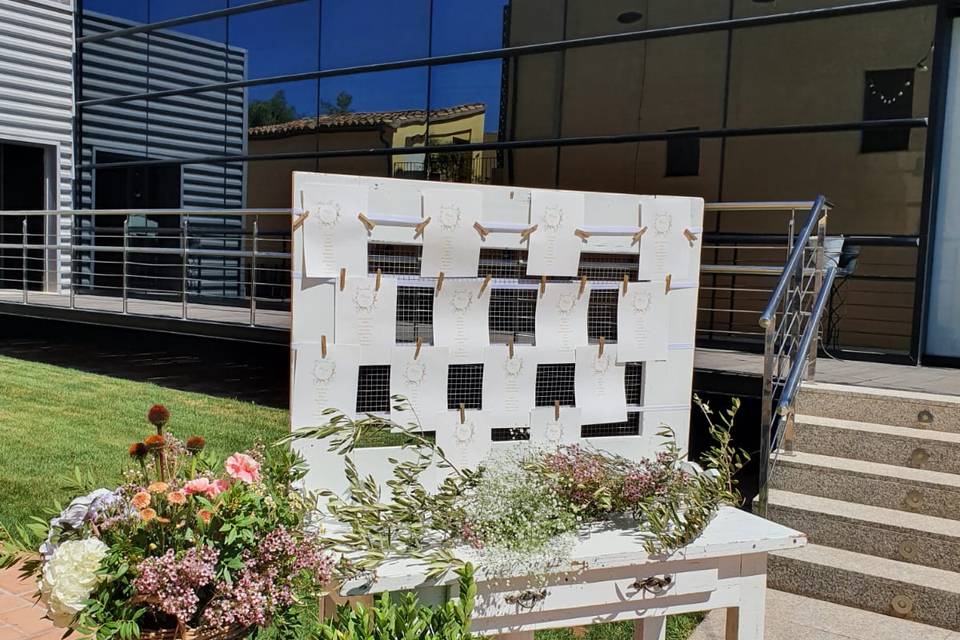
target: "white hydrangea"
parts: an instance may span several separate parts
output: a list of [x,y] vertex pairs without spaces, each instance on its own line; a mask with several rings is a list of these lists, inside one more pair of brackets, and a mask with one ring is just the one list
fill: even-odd
[[64,541],[44,565],[41,578],[38,586],[41,593],[41,599],[47,606],[47,617],[51,619],[55,626],[63,628],[68,627],[73,618],[84,606],[85,602],[102,577],[96,573],[109,547],[97,538]]

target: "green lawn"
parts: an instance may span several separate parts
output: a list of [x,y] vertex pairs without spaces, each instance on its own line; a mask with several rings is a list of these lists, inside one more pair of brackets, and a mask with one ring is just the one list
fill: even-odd
[[146,422],[146,413],[153,403],[162,403],[170,409],[172,417],[167,429],[182,439],[197,433],[205,438],[211,451],[223,455],[246,448],[257,440],[274,441],[288,430],[288,413],[283,410],[193,393],[171,390],[152,384],[134,382],[60,367],[0,357],[0,522],[8,526],[35,512],[37,507],[69,497],[61,490],[59,479],[77,467],[91,471],[109,487],[118,484],[118,472],[128,463],[127,450],[129,444],[150,434],[154,428]]
[[[579,637],[570,629],[540,631],[535,634],[536,640],[632,640],[634,628],[633,622],[617,622],[597,625],[589,627],[586,634]],[[668,617],[667,622],[666,640],[686,640],[703,618],[703,614],[696,613]]]

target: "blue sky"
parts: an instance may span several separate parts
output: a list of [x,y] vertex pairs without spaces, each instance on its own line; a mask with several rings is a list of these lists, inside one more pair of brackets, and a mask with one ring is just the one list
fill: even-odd
[[[297,3],[174,27],[178,31],[247,50],[248,77],[255,78],[404,59],[501,47],[503,7],[507,0],[433,0],[432,52],[430,48],[430,0],[307,0]],[[417,68],[337,77],[319,80],[320,98],[332,102],[341,90],[353,95],[352,110],[369,111],[426,108],[428,69]],[[487,105],[486,130],[497,131],[501,69],[500,59],[433,68],[430,108],[438,108],[481,101]],[[84,0],[84,9],[109,14],[140,22],[163,20],[247,3],[255,0]],[[280,89],[301,115],[316,114],[317,80],[250,87],[249,99],[267,98]]]

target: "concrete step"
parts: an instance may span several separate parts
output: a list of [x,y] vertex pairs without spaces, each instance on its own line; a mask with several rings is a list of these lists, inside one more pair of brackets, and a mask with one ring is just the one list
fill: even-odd
[[834,418],[945,432],[960,433],[960,397],[956,396],[813,382],[804,384],[798,397],[798,413]]
[[951,473],[960,474],[960,433],[934,431],[807,415],[795,416],[796,450],[804,452]]
[[771,588],[852,607],[894,616],[955,631],[960,630],[960,574],[953,572],[812,544],[804,547],[770,554],[768,562],[768,583]]
[[960,521],[812,496],[770,489],[767,518],[805,533],[811,543],[957,572],[960,571]]
[[780,454],[770,476],[770,488],[845,501],[957,520],[960,519],[960,475],[800,452],[789,455]]

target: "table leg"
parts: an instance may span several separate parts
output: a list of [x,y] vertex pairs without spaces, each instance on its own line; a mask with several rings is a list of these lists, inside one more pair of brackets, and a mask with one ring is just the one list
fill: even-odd
[[766,553],[761,553],[743,556],[741,560],[741,583],[740,606],[727,609],[726,622],[726,640],[763,640],[764,634],[766,578]]
[[664,640],[666,631],[666,616],[660,616],[658,617],[651,617],[635,620],[634,625],[634,640]]

